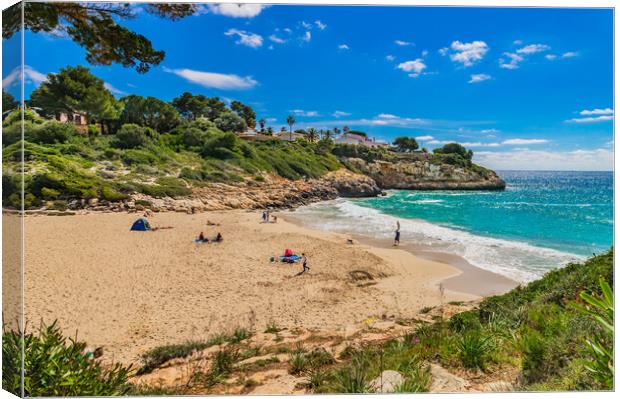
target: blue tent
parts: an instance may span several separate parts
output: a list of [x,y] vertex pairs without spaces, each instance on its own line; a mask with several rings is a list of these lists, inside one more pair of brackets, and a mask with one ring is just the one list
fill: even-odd
[[131,231],[150,231],[151,229],[149,223],[146,219],[142,218],[140,218],[134,222],[130,230]]

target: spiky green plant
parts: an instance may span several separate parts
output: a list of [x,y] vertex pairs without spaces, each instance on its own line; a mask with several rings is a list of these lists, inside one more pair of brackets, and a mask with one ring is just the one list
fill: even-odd
[[613,358],[614,318],[614,297],[612,289],[604,278],[600,276],[599,283],[603,295],[596,296],[584,291],[580,293],[580,298],[584,300],[589,306],[585,306],[578,304],[573,304],[574,308],[582,313],[591,317],[600,325],[603,331],[603,337],[597,337],[586,340],[593,360],[586,361],[586,369],[591,372],[595,379],[596,379],[609,389],[613,388],[614,370]]

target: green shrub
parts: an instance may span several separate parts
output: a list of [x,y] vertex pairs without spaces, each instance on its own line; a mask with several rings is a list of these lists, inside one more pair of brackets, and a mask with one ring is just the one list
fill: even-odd
[[291,353],[290,360],[289,359],[290,365],[289,372],[294,375],[298,375],[304,372],[309,365],[305,352],[302,348],[300,348]]
[[468,368],[477,368],[483,371],[486,369],[486,365],[494,348],[494,343],[492,337],[486,336],[478,330],[477,331],[465,333],[457,343],[457,345],[459,358],[464,366]]
[[614,336],[614,295],[611,287],[603,277],[600,277],[599,282],[601,289],[602,295],[598,296],[594,296],[584,291],[580,293],[580,298],[588,304],[588,307],[577,304],[573,306],[583,314],[592,318],[601,328],[602,332],[601,337],[596,337],[587,339],[588,348],[593,359],[586,362],[585,367],[606,389],[613,390],[614,368],[613,346]]
[[123,149],[131,149],[145,146],[157,137],[157,133],[152,129],[147,127],[142,127],[135,124],[125,124],[117,131],[114,143],[113,143],[115,147]]
[[[54,324],[47,326],[42,326],[36,335],[28,332],[23,335],[24,371],[25,378],[23,387],[25,396],[33,397],[56,396],[101,396],[124,395],[128,389],[126,385],[130,369],[117,363],[110,366],[104,366],[98,359],[93,359],[85,352],[86,344],[63,336],[59,328]],[[22,335],[15,331],[3,331],[3,365],[2,388],[21,397],[21,379]]]
[[236,328],[231,337],[230,340],[231,343],[238,343],[251,337],[251,332],[244,328]]
[[365,393],[369,391],[367,376],[366,377],[367,366],[366,361],[360,358],[354,358],[350,364],[336,371],[335,376],[335,391],[341,393]]
[[143,374],[148,373],[171,359],[187,357],[194,352],[205,349],[213,345],[211,342],[199,341],[188,341],[188,342],[181,344],[159,346],[148,351],[141,356],[142,366],[137,372],[137,374]]
[[70,123],[65,123],[54,121],[47,121],[47,122],[28,131],[27,140],[43,144],[64,143],[77,133],[74,125]]
[[449,329],[455,332],[460,332],[464,330],[468,330],[475,329],[481,326],[478,317],[477,312],[473,311],[466,312],[458,313],[451,317],[448,323]]

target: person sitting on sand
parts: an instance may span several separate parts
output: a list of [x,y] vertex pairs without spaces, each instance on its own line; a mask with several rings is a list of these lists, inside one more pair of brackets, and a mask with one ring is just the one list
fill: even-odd
[[396,227],[397,226],[395,231],[394,246],[398,246],[400,243],[400,224],[398,220],[396,223]]
[[218,232],[214,240],[212,241],[217,242],[221,242],[223,241],[223,237],[221,233],[219,232]]
[[277,223],[277,216],[275,215],[273,215],[272,218],[273,219],[273,223]]
[[195,241],[200,242],[207,243],[209,242],[208,238],[205,237],[203,233],[204,232],[200,232],[198,239]]

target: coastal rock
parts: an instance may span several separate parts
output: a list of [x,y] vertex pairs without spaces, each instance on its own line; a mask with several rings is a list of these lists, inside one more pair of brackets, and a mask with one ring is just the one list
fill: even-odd
[[404,378],[402,376],[398,371],[390,370],[386,370],[381,373],[381,375],[372,380],[369,384],[369,391],[376,393],[394,393],[399,385],[400,385],[404,382]]
[[511,392],[515,390],[515,388],[513,384],[507,381],[505,381],[499,380],[501,381],[496,381],[487,383],[482,386],[482,390],[488,392]]
[[430,369],[432,380],[430,391],[435,393],[439,392],[448,393],[461,392],[468,391],[471,386],[468,381],[449,372],[442,367],[436,364],[431,364]]
[[507,184],[493,171],[481,168],[474,170],[448,164],[436,165],[427,160],[403,161],[392,162],[377,160],[370,162],[357,158],[347,158],[347,162],[359,171],[375,180],[378,186],[383,189],[435,190],[503,190]]
[[374,197],[382,193],[382,191],[373,178],[364,175],[351,172],[343,168],[337,171],[328,174],[324,179],[332,184],[332,185],[338,192],[339,196],[344,197]]

